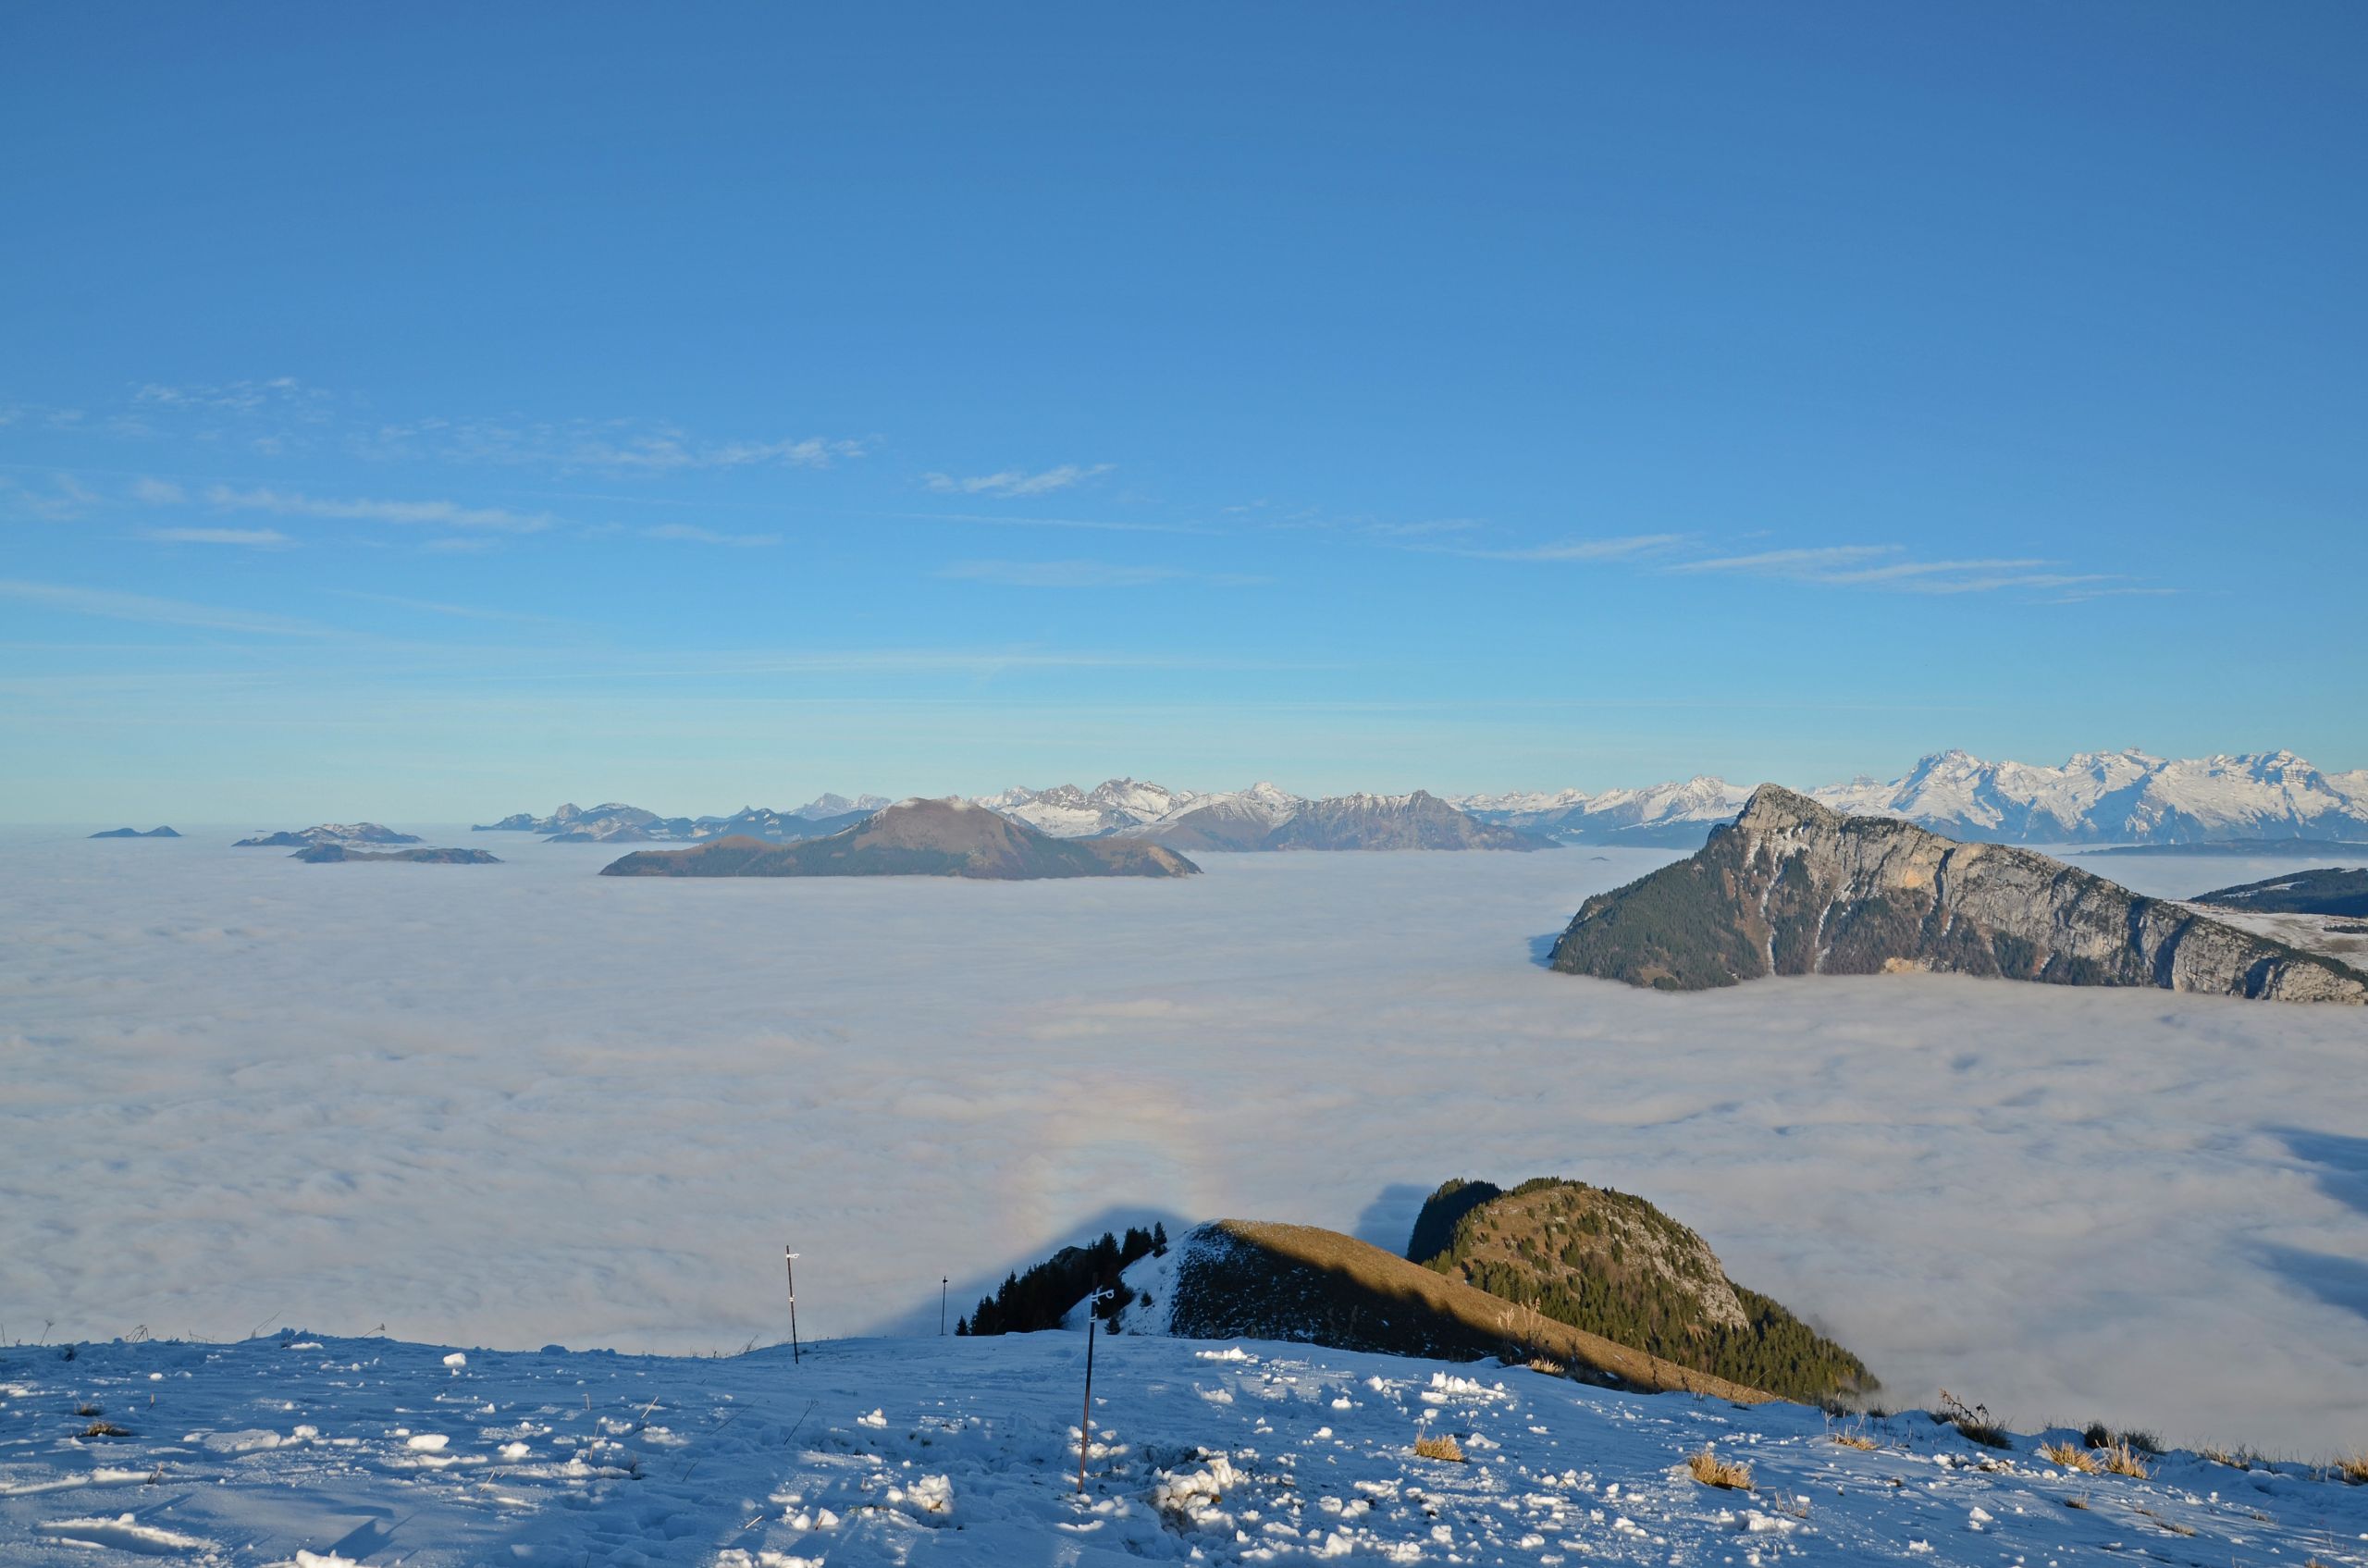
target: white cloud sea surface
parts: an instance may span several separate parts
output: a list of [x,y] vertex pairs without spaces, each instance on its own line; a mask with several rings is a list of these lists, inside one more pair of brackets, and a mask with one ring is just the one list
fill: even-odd
[[[1533,957],[1585,895],[1643,872],[1668,854],[1213,856],[1189,883],[658,882],[593,876],[617,850],[445,829],[430,840],[494,848],[502,866],[305,865],[209,830],[181,841],[91,842],[50,830],[0,833],[0,1337],[236,1336],[278,1324],[461,1343],[714,1351],[784,1335],[781,1248],[797,1245],[803,1334],[936,1329],[941,1274],[958,1311],[1009,1269],[1114,1218],[1240,1215],[1338,1226],[1399,1246],[1420,1194],[1447,1176],[1567,1175],[1642,1193],[1705,1233],[1735,1278],[1786,1303],[1866,1356],[1903,1404],[1949,1389],[2020,1426],[2095,1418],[2308,1457],[2368,1441],[2368,1013],[1931,977],[1782,981],[1677,997],[1550,974]],[[2091,866],[2164,894],[2247,879],[2237,863],[2138,859]]]

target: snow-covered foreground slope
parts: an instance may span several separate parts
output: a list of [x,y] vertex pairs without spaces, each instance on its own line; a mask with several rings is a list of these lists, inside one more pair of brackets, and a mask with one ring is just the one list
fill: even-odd
[[[2008,1562],[2368,1563],[2368,1491],[2298,1467],[2242,1471],[2181,1453],[2152,1460],[2148,1478],[2070,1474],[2038,1457],[2029,1438],[2004,1452],[1976,1447],[1919,1414],[1837,1426],[1807,1408],[1610,1393],[1519,1367],[1453,1365],[1268,1343],[1099,1338],[1087,1488],[1075,1489],[1084,1340],[1065,1332],[991,1340],[861,1340],[717,1360],[447,1350],[380,1340],[269,1340],[229,1345],[145,1343],[0,1352],[0,1561],[27,1568],[140,1560],[225,1564],[689,1564],[1117,1563],[1130,1561],[1560,1563]],[[1704,1446],[1751,1469],[1749,1492],[1700,1486],[1684,1462]],[[1415,1457],[1417,1436],[1453,1437],[1464,1463]],[[95,1420],[130,1435],[83,1438]]]

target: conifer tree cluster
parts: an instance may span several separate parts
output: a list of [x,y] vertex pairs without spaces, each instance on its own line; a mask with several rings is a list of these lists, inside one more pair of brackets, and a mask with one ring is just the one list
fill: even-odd
[[1025,1272],[1009,1274],[993,1297],[982,1297],[974,1312],[957,1321],[955,1333],[964,1336],[1030,1332],[1056,1327],[1071,1309],[1092,1290],[1108,1290],[1110,1294],[1095,1306],[1095,1315],[1116,1327],[1116,1315],[1134,1299],[1134,1292],[1120,1280],[1122,1271],[1145,1256],[1164,1256],[1169,1244],[1163,1222],[1147,1230],[1130,1226],[1122,1238],[1107,1232],[1090,1245],[1067,1247]]

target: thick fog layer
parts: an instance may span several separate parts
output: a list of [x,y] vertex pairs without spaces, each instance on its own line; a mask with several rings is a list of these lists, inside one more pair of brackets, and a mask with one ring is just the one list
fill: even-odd
[[[1669,858],[1659,853],[1211,856],[1190,882],[649,881],[594,877],[614,850],[447,831],[431,840],[494,848],[503,866],[307,865],[208,833],[179,841],[97,842],[18,832],[0,841],[0,1334],[16,1340],[150,1332],[232,1338],[278,1323],[467,1343],[715,1351],[785,1335],[782,1247],[796,1245],[802,1333],[936,1330],[942,1275],[956,1312],[1013,1266],[1115,1219],[1240,1215],[1332,1225],[1399,1246],[1422,1192],[1448,1176],[1566,1175],[1643,1193],[1704,1233],[1739,1280],[1777,1296],[1863,1354],[1906,1403],[1946,1388],[2020,1426],[2094,1417],[2306,1455],[2368,1441],[2368,1016],[2359,1011],[1933,978],[1778,981],[1680,997],[1551,974],[1536,957],[1582,898]],[[2088,861],[2159,892],[2265,875],[2238,862]]]

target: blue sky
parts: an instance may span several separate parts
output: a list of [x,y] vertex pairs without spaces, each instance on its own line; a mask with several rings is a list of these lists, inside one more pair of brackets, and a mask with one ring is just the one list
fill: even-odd
[[1945,745],[2037,760],[2124,744],[2180,755],[2289,746],[2332,769],[2368,766],[2368,14],[2353,5],[2053,6],[527,8],[59,7],[11,15],[0,68],[8,243],[0,269],[0,820],[451,819],[609,796],[695,812],[840,791],[964,792],[1127,772],[1199,787],[1605,787],[1704,771],[1805,784],[1904,768]]

